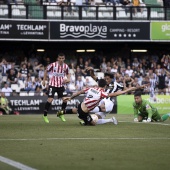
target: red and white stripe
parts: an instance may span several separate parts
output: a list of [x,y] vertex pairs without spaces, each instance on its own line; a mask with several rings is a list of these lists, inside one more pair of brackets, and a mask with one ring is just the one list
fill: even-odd
[[88,88],[83,91],[86,93],[86,98],[85,96],[84,102],[89,111],[95,108],[98,104],[103,98],[108,97],[108,93],[106,93],[105,94],[104,89],[100,88]]
[[58,87],[62,87],[63,85],[63,81],[65,76],[68,75],[69,71],[69,69],[68,65],[64,63],[61,65],[60,66],[58,62],[53,62],[55,63],[50,63],[52,64],[48,65],[47,70],[48,71],[50,75],[49,78],[50,76],[49,85],[51,86]]

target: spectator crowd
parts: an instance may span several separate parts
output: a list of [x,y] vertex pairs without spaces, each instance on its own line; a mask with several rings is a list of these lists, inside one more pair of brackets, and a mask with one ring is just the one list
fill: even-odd
[[[124,54],[118,55],[106,55],[102,53],[97,53],[80,55],[76,53],[76,54],[69,58],[70,54],[66,54],[66,61],[69,65],[70,69],[71,79],[70,83],[66,85],[66,90],[68,94],[78,91],[85,87],[95,86],[96,82],[91,78],[89,71],[86,70],[87,67],[93,67],[97,76],[100,78],[103,78],[105,73],[109,73],[115,75],[113,80],[126,85],[126,87],[136,86],[144,84],[149,84],[148,88],[144,90],[144,94],[150,94],[153,98],[157,94],[170,94],[170,57],[168,53],[162,54],[164,53],[158,54],[153,53],[151,54],[133,55],[130,57]],[[5,92],[5,96],[10,96],[21,95],[24,91],[24,95],[30,95],[40,96],[47,95],[48,83],[48,78],[46,81],[47,85],[47,89],[42,89],[41,84],[44,75],[44,71],[47,65],[56,60],[47,56],[41,57],[37,56],[30,51],[29,57],[22,57],[22,59],[17,59],[13,62],[13,58],[6,54],[1,55],[0,62],[0,79],[1,81],[0,86],[1,92]],[[126,49],[123,50],[126,52]]]

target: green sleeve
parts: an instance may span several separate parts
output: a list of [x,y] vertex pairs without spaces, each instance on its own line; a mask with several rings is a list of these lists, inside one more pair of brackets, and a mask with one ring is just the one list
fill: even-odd
[[134,116],[134,118],[137,118],[138,116],[138,110],[134,105],[133,103]]
[[153,114],[152,109],[152,108],[151,104],[147,101],[145,106],[146,108],[146,110],[148,114],[148,118],[151,118]]

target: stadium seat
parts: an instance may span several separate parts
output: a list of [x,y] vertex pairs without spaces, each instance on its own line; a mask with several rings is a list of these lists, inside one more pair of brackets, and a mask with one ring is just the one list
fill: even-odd
[[0,9],[0,16],[3,16],[4,14],[3,9]]
[[8,15],[8,9],[4,9],[4,11],[3,9],[4,15]]
[[57,18],[61,18],[61,12],[60,11],[56,11],[55,14],[55,15]]
[[55,13],[52,11],[47,11],[47,18],[54,18],[55,17]]
[[94,11],[92,12],[96,11],[96,7],[89,7],[89,11]]
[[26,16],[26,11],[22,10],[23,11],[20,11],[21,16]]
[[111,17],[111,16],[110,12],[103,12],[103,17],[107,18]]
[[158,15],[157,11],[151,11],[151,18],[157,18],[158,16]]
[[96,75],[99,79],[104,78],[104,73],[102,72],[96,72]]
[[28,96],[34,96],[35,94],[35,92],[33,91],[29,91]]
[[16,5],[11,5],[11,8],[14,9],[18,9],[18,6]]
[[2,76],[2,82],[6,82],[7,80],[7,76]]
[[19,9],[12,9],[12,15],[15,16],[20,16],[21,14]]
[[85,17],[86,19],[87,15],[85,11],[84,11],[82,11],[82,17]]
[[21,10],[25,10],[26,8],[26,6],[24,5],[17,5],[17,8]]
[[8,9],[8,5],[0,5],[0,9]]
[[158,17],[160,18],[164,18],[164,13],[158,13]]
[[54,11],[58,9],[58,6],[47,6],[47,11],[51,10],[55,10]]
[[19,93],[19,96],[28,96],[28,93],[24,91],[23,91]]
[[103,16],[102,12],[99,12],[98,15],[99,18],[103,18]]
[[88,12],[87,15],[88,17],[93,18],[96,16],[95,12]]
[[119,10],[119,16],[120,18],[124,18],[127,17],[126,12],[125,14],[125,10],[121,10],[120,12]]
[[99,6],[99,11],[108,11],[108,8],[105,6]]
[[20,88],[18,84],[11,84],[11,88],[12,90],[18,92],[16,93],[20,92]]

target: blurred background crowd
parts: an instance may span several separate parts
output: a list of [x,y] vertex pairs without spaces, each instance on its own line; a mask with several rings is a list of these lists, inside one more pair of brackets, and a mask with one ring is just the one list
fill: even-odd
[[[66,62],[70,68],[71,79],[70,83],[66,85],[66,90],[69,95],[76,91],[80,90],[85,87],[95,86],[96,82],[90,77],[90,73],[85,69],[88,67],[93,67],[96,75],[99,78],[103,78],[105,73],[109,73],[114,75],[113,81],[116,81],[123,84],[123,83],[128,87],[140,85],[148,83],[149,85],[147,89],[145,89],[144,93],[153,96],[156,94],[165,94],[169,95],[170,91],[170,57],[169,53],[164,51],[145,53],[136,53],[130,54],[129,49],[127,45],[125,45],[122,50],[117,53],[111,52],[107,54],[101,51],[93,53],[86,53],[64,52],[66,56]],[[43,78],[45,69],[47,65],[55,61],[57,57],[57,52],[54,57],[49,57],[51,56],[45,53],[37,53],[33,48],[25,54],[22,50],[11,51],[11,53],[6,51],[0,53],[0,86],[1,92],[5,92],[5,96],[42,96],[47,95],[48,83],[47,79],[47,89],[41,89],[41,82]]]

